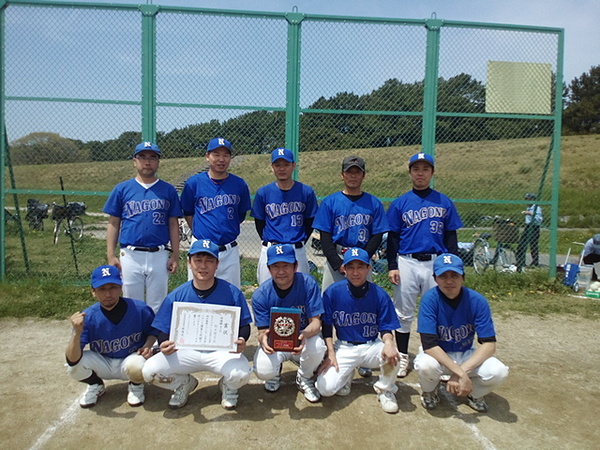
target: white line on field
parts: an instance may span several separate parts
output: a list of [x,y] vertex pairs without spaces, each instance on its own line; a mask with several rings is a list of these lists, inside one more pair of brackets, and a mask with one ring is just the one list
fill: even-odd
[[53,435],[57,430],[69,422],[73,422],[77,414],[80,409],[79,402],[79,398],[77,398],[71,405],[62,415],[57,422],[49,426],[44,432],[38,439],[35,444],[31,448],[31,450],[36,450],[41,448]]

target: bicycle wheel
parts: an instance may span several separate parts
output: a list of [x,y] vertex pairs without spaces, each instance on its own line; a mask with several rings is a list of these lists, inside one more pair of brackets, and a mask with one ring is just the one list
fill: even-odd
[[477,240],[474,244],[473,251],[473,263],[474,269],[476,273],[481,274],[485,272],[489,263],[488,252],[486,248],[486,244],[481,240]]
[[60,231],[61,222],[63,222],[59,220],[56,220],[54,226],[53,238],[53,242],[55,245],[57,244]]
[[70,233],[73,239],[78,241],[82,238],[83,234],[83,222],[81,218],[79,217],[74,217],[70,222]]
[[506,246],[501,246],[498,250],[498,257],[495,264],[495,270],[503,272],[516,272],[516,258],[514,250],[510,247]]

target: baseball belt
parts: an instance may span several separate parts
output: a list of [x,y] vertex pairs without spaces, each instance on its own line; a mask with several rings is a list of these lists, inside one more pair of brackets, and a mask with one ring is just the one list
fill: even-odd
[[[262,245],[268,247],[275,245],[281,244],[283,243],[274,242],[262,241]],[[297,249],[303,248],[304,244],[303,242],[297,242],[295,243],[290,243],[290,245],[292,245]]]

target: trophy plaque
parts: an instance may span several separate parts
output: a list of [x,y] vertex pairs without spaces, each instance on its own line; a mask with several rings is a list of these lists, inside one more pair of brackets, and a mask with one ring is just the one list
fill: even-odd
[[270,320],[269,346],[276,351],[290,352],[299,345],[300,319],[301,309],[293,308],[272,307],[271,309]]

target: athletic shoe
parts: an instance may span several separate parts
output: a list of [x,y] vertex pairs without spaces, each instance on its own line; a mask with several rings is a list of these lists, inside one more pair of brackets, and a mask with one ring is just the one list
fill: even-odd
[[429,392],[423,392],[421,396],[421,404],[425,409],[432,410],[436,408],[440,401],[438,394],[439,384],[438,384],[433,391]]
[[484,397],[477,398],[471,397],[473,396],[469,396],[467,397],[468,401],[468,406],[475,410],[475,411],[483,413],[488,411],[488,407],[484,399]]
[[304,393],[305,398],[311,403],[315,403],[320,400],[321,396],[316,388],[312,379],[302,377],[297,373],[296,379],[296,383],[299,390]]
[[170,399],[169,404],[170,409],[176,409],[181,408],[186,405],[189,395],[198,385],[198,380],[194,377],[192,375],[188,375],[188,379],[184,382],[175,390]]
[[343,397],[348,396],[351,392],[351,387],[352,379],[350,379],[335,395]]
[[281,383],[281,373],[282,367],[280,364],[278,373],[275,377],[270,379],[265,382],[264,386],[266,391],[271,392],[275,392],[279,390]]
[[218,384],[220,389],[222,393],[222,399],[221,404],[224,409],[230,410],[234,409],[237,405],[238,397],[238,390],[229,388],[224,384],[223,378],[221,378]]
[[408,354],[400,353],[398,354],[400,355],[399,362],[399,370],[397,376],[399,378],[403,378],[407,376],[409,363],[409,359]]
[[144,403],[145,399],[144,388],[144,384],[134,384],[130,382],[128,385],[128,389],[127,402],[130,406],[135,407],[140,406]]
[[447,382],[451,379],[451,375],[444,374],[440,376],[440,381],[443,382]]
[[105,393],[105,388],[104,384],[92,384],[87,386],[85,393],[81,396],[80,401],[80,406],[83,408],[88,408],[92,407],[96,404],[99,397]]
[[397,413],[399,409],[395,395],[389,391],[384,391],[378,395],[378,399],[382,408],[384,412],[392,414]]
[[369,368],[363,367],[361,367],[358,369],[358,373],[361,377],[368,378],[372,376],[372,370]]

